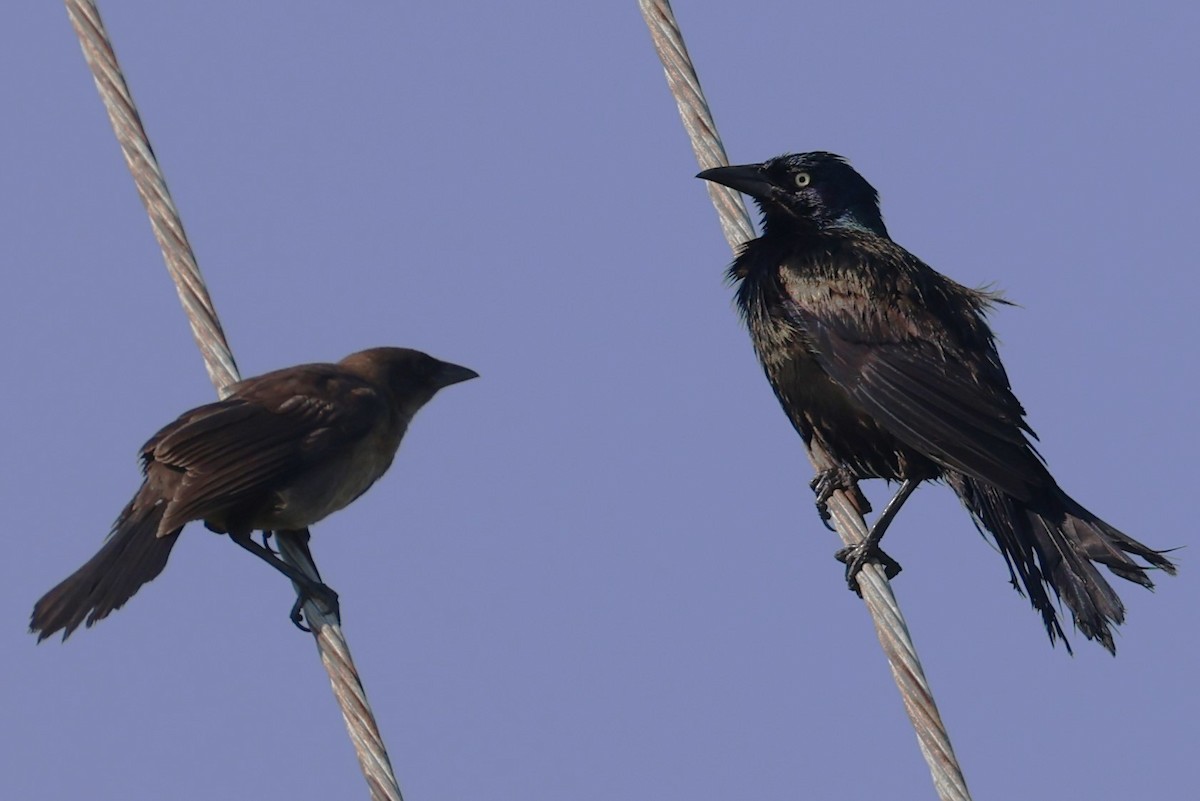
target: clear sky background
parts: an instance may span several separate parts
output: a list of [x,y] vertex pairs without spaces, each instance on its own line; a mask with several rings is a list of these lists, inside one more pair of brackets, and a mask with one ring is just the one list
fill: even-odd
[[[806,455],[763,379],[722,277],[730,257],[634,0],[602,3],[168,3],[126,0],[102,9],[244,375],[384,344],[408,345],[478,369],[482,379],[447,390],[418,416],[390,473],[357,504],[315,528],[314,549],[324,576],[341,594],[346,629],[407,798],[411,799],[931,799],[929,777],[862,603],[845,589],[832,535],[813,512]],[[947,488],[923,487],[890,531],[888,549],[906,568],[895,585],[976,799],[1189,798],[1200,781],[1200,588],[1195,544],[1198,251],[1200,12],[1195,3],[923,4],[678,3],[677,14],[734,162],[817,148],[844,153],[881,192],[889,230],[908,248],[964,284],[994,283],[1021,305],[993,315],[1010,374],[1059,482],[1106,519],[1155,547],[1187,546],[1154,594],[1119,581],[1129,612],[1114,658],[1076,635],[1076,657],[1050,647],[1039,621]],[[62,5],[9,2],[0,13],[0,215],[4,242],[2,443],[5,550],[0,565],[0,798],[25,800],[365,798],[366,790],[311,640],[287,623],[291,586],[260,563],[196,524],[184,533],[164,574],[98,627],[37,646],[25,630],[32,601],[90,557],[138,484],[135,450],[157,427],[214,396]]]

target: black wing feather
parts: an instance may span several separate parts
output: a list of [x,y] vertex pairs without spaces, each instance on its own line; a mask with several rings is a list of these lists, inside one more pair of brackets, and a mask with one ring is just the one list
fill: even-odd
[[1049,475],[1025,435],[1021,406],[1010,391],[998,392],[994,384],[986,386],[971,378],[977,371],[946,363],[956,356],[927,341],[915,339],[888,341],[868,333],[840,314],[821,316],[806,308],[793,308],[805,331],[819,365],[855,403],[903,442],[938,463],[993,485],[1018,498],[1029,499],[1031,487],[1044,485]]

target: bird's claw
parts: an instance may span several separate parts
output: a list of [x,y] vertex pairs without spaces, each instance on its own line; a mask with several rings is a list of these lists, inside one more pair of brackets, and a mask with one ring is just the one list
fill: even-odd
[[832,531],[836,529],[829,523],[832,517],[827,504],[837,490],[841,490],[850,494],[852,502],[863,516],[871,511],[870,503],[860,489],[855,475],[849,466],[845,464],[819,471],[810,483],[810,487],[816,495],[815,503],[822,522]]
[[326,614],[340,619],[340,605],[338,595],[331,587],[322,583],[318,583],[309,588],[302,588],[299,592],[289,614],[290,619],[296,627],[303,631],[311,633],[312,629],[304,624],[303,605],[310,600],[322,607],[322,611]]
[[886,577],[890,580],[899,574],[902,569],[901,565],[876,545],[871,545],[864,541],[854,545],[839,549],[835,554],[835,558],[846,565],[845,575],[849,589],[861,597],[862,593],[857,577],[867,563],[876,563],[883,567]]

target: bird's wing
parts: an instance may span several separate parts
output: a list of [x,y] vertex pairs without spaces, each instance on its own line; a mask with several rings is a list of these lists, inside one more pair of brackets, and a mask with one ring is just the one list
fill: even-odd
[[386,402],[372,385],[331,365],[306,365],[239,382],[230,398],[189,411],[152,437],[141,450],[144,467],[157,464],[184,474],[161,529],[165,530],[227,510],[272,489],[308,467],[360,442],[388,413]]
[[[818,312],[794,303],[791,311],[801,323],[820,366],[857,405],[901,441],[945,467],[952,468],[996,486],[1017,498],[1028,498],[1031,486],[1043,485],[1049,474],[1022,431],[1032,432],[1023,422],[1023,409],[1012,392],[989,339],[982,354],[947,341],[940,344],[918,336],[902,338],[911,325],[907,319],[895,326],[882,316],[899,313],[881,303],[860,315],[826,303]],[[932,321],[935,331],[943,327]]]

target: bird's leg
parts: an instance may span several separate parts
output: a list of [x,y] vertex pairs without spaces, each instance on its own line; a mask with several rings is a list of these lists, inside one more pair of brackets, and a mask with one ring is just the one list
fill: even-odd
[[[291,541],[301,552],[319,579],[320,575],[308,544],[311,538],[309,530],[305,528],[297,530],[291,530],[280,533],[289,535]],[[290,611],[289,616],[295,626],[303,631],[311,633],[311,629],[303,623],[303,608],[309,596],[300,591]],[[340,618],[340,611],[338,607],[335,593],[335,600],[333,606],[325,605]],[[332,593],[331,589],[322,582],[321,586],[326,587]]]
[[320,575],[308,544],[312,538],[309,529],[303,528],[304,529],[282,531],[278,533],[288,536],[301,552],[319,579]]
[[879,545],[888,527],[906,500],[919,485],[922,479],[907,478],[903,482],[896,494],[891,498],[873,525],[867,537],[855,545],[841,549],[834,555],[838,560],[846,564],[846,577],[849,588],[861,596],[861,590],[856,579],[866,563],[873,561],[883,565],[887,579],[894,578],[901,570],[901,565],[880,549]]
[[[312,633],[311,629],[305,625],[302,612],[304,604],[309,597],[306,593],[300,591],[289,613],[289,618],[297,628],[307,633]],[[270,530],[264,530],[261,532],[264,547],[277,558],[281,558],[279,552],[269,547],[269,540],[274,533]],[[308,536],[307,529],[301,531],[305,538],[299,542],[306,543]],[[309,562],[315,565],[305,545],[304,550],[309,556]]]
[[275,556],[272,551],[252,539],[252,530],[240,530],[230,527],[229,536],[238,545],[254,554],[290,579],[298,588],[298,598],[290,614],[293,623],[304,630],[308,630],[301,623],[300,609],[305,601],[311,599],[321,604],[332,614],[340,617],[340,610],[337,593],[327,585],[319,581],[314,581],[302,572]]
[[856,478],[852,470],[848,465],[843,464],[819,471],[809,485],[816,496],[816,507],[823,522],[831,531],[836,529],[830,524],[831,516],[828,506],[828,502],[836,491],[842,490],[850,494],[850,499],[861,515],[865,515],[871,511],[871,505],[860,489]]
[[269,530],[264,530],[261,532],[262,538],[262,544],[273,556],[278,557],[279,553],[270,547],[269,541],[273,532]]

